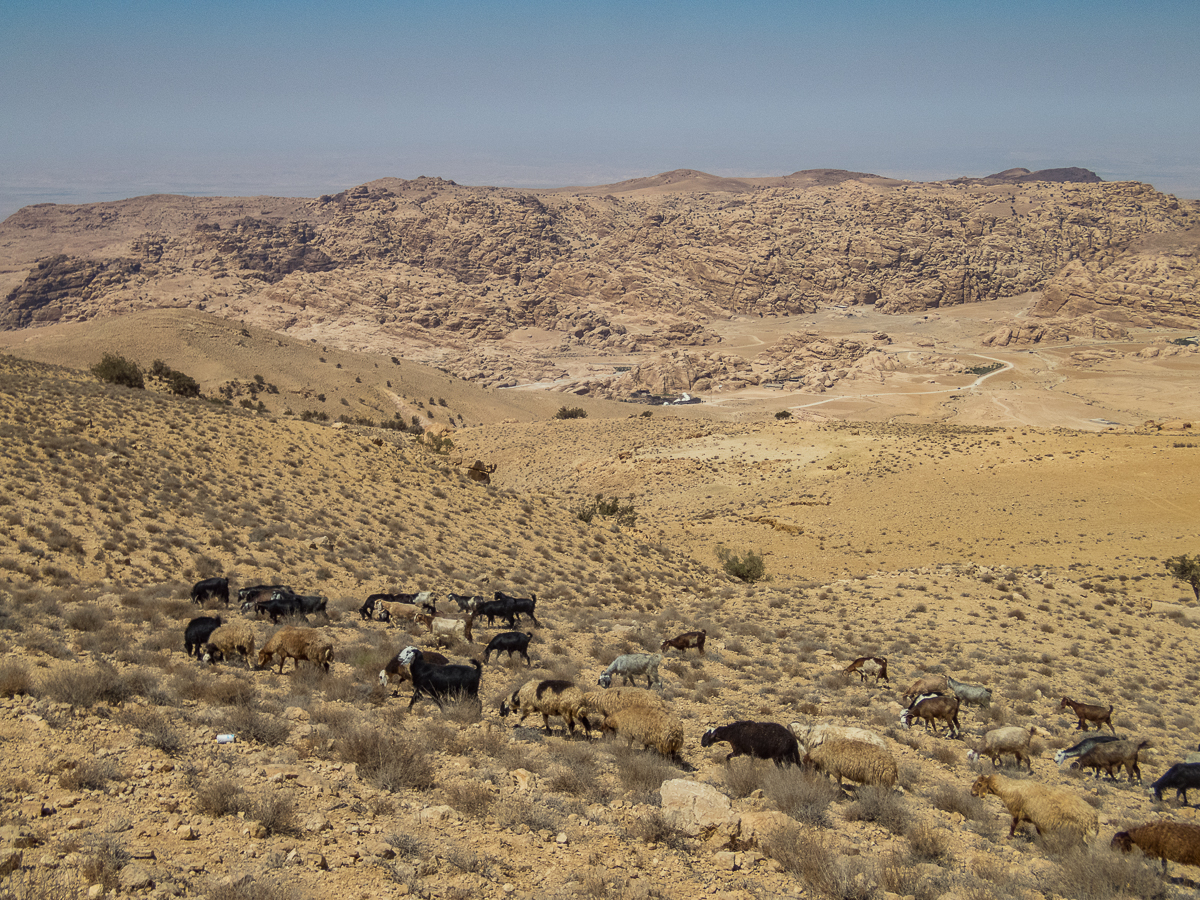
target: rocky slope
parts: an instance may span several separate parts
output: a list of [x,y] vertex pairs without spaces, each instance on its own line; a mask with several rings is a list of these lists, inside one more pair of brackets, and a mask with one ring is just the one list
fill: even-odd
[[961,183],[913,183],[826,170],[774,179],[723,179],[683,170],[601,188],[544,191],[467,187],[437,178],[385,179],[315,200],[154,197],[85,206],[40,205],[21,210],[0,225],[0,326],[9,329],[116,314],[150,306],[190,306],[300,336],[334,340],[346,349],[401,350],[459,373],[503,369],[497,358],[520,360],[510,382],[558,376],[552,357],[574,352],[608,355],[712,346],[720,340],[713,324],[732,315],[789,316],[832,305],[870,304],[886,312],[911,312],[1044,291],[1034,314],[1068,320],[1086,315],[1121,324],[1176,326],[1197,321],[1197,203],[1179,201],[1142,183],[1095,183],[1066,171],[1045,182],[1023,180],[1042,173],[1009,173]]

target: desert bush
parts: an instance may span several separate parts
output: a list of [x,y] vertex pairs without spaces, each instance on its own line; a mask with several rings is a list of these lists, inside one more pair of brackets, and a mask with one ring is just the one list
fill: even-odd
[[275,789],[260,793],[250,798],[243,808],[246,817],[255,821],[264,827],[269,835],[277,834],[295,836],[301,834],[297,818],[296,804],[293,798],[283,790]]
[[597,515],[603,518],[613,518],[619,525],[632,526],[636,521],[636,509],[632,496],[624,505],[619,498],[614,496],[606,500],[602,494],[596,494],[594,498],[583,502],[575,511],[575,515],[578,520],[590,524]]
[[554,414],[554,418],[561,420],[587,418],[587,411],[579,407],[568,407],[564,405]]
[[486,815],[494,799],[491,790],[482,783],[471,781],[455,781],[442,785],[441,789],[448,805],[465,815],[477,818],[482,818]]
[[[729,760],[727,764],[723,766],[722,776],[725,786],[733,797],[746,797],[753,791],[760,788],[765,772],[765,766],[769,765],[773,767],[772,763],[745,757],[737,757]],[[722,759],[727,752],[722,748],[715,748]]]
[[847,820],[873,822],[897,834],[904,834],[908,829],[910,812],[906,802],[891,788],[872,785],[863,785],[858,788],[855,800],[845,809],[844,814]]
[[67,790],[101,790],[112,780],[121,780],[123,776],[115,762],[107,758],[90,758],[67,765],[59,775],[60,786]]
[[843,859],[835,846],[823,836],[794,826],[775,829],[762,842],[763,851],[781,865],[783,869],[803,879],[816,895],[841,900],[868,900],[878,893],[879,887],[868,862],[861,857]]
[[236,734],[240,740],[251,741],[269,746],[276,746],[286,742],[290,732],[290,725],[278,718],[249,705],[235,705],[224,712],[224,727]]
[[636,817],[621,827],[627,836],[640,840],[648,844],[660,844],[678,850],[686,849],[687,837],[686,833],[669,823],[660,809],[652,808],[644,814]]
[[657,791],[665,780],[676,777],[678,770],[662,757],[620,744],[613,744],[613,755],[619,779],[626,789],[643,793]]
[[157,710],[138,707],[133,707],[125,709],[118,719],[121,723],[138,730],[137,744],[158,749],[171,757],[185,749],[186,743],[181,733],[175,728],[170,719]]
[[75,877],[60,868],[52,869],[28,867],[16,869],[0,883],[0,900],[78,900],[79,890]]
[[205,891],[205,895],[211,900],[299,900],[303,895],[294,887],[275,878],[262,881],[252,880],[240,882],[214,884]]
[[109,892],[119,886],[119,872],[131,859],[130,854],[116,841],[110,837],[93,837],[78,850],[81,856],[80,873],[88,884],[102,884]]
[[228,778],[215,778],[192,784],[196,797],[196,808],[202,814],[217,818],[228,815],[235,815],[246,808],[245,790],[240,783]]
[[116,704],[126,700],[132,693],[128,685],[115,668],[109,664],[102,662],[91,668],[78,665],[60,665],[45,675],[41,681],[38,693],[58,702],[67,703],[76,708],[90,708],[100,702]]
[[787,410],[780,410],[775,413],[774,416],[777,420],[786,420],[792,418],[792,414]]
[[966,819],[978,821],[985,820],[991,817],[985,804],[981,798],[972,796],[969,790],[949,784],[941,783],[931,792],[930,801],[935,808],[943,811],[960,813]]
[[399,737],[387,734],[370,726],[360,725],[350,729],[335,745],[335,751],[343,761],[355,763],[360,776],[379,789],[393,791],[402,789],[425,790],[433,787],[435,782],[433,768],[424,750]]
[[918,822],[910,827],[906,835],[910,849],[914,856],[923,861],[937,861],[946,857],[949,852],[948,832],[926,822]]
[[725,573],[746,583],[754,583],[765,579],[765,565],[762,555],[748,550],[743,557],[723,545],[718,545],[716,552],[717,557]]
[[516,798],[495,806],[492,813],[501,827],[513,827],[519,825],[524,825],[533,831],[558,831],[565,823],[566,817],[557,810],[542,803],[535,803],[522,798]]
[[800,770],[789,767],[781,768],[772,766],[762,774],[761,783],[764,794],[780,811],[806,825],[824,828],[829,825],[828,808],[840,795],[840,790],[833,781],[818,773]]
[[104,382],[142,390],[145,385],[143,372],[136,363],[117,354],[109,353],[104,353],[101,361],[93,366],[90,370],[95,377]]
[[0,697],[9,698],[30,693],[32,684],[31,676],[28,669],[24,663],[18,660],[8,660],[0,664]]
[[1086,850],[1066,846],[1058,853],[1051,851],[1057,865],[1040,876],[1039,885],[1045,892],[1093,900],[1107,900],[1113,898],[1137,897],[1146,900],[1159,900],[1168,896],[1167,885],[1155,870],[1156,863],[1139,854],[1127,855],[1103,845]]

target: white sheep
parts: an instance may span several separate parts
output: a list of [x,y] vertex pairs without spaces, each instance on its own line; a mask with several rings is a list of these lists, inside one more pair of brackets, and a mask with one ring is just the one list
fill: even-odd
[[1073,836],[1084,842],[1098,833],[1098,813],[1084,799],[1064,789],[1051,787],[1030,781],[1014,780],[998,774],[979,777],[972,787],[972,795],[978,797],[994,794],[999,797],[1011,816],[1010,837],[1014,836],[1017,825],[1022,821],[1029,821],[1040,834],[1060,832]]
[[583,725],[585,732],[590,734],[591,724],[584,709],[583,692],[571,682],[566,680],[534,680],[523,685],[500,705],[500,714],[505,717],[511,712],[520,714],[518,725],[522,724],[528,715],[541,713],[547,734],[551,731],[549,719],[552,715],[563,718],[568,732],[573,733],[576,721]]
[[1027,730],[1018,726],[1005,726],[987,732],[981,741],[968,754],[968,760],[975,761],[985,755],[992,760],[993,766],[999,765],[999,757],[1005,754],[1015,755],[1018,768],[1023,760],[1032,771],[1030,744],[1036,729],[1032,726]]
[[885,750],[889,748],[884,738],[875,733],[863,728],[826,723],[810,724],[806,725],[799,722],[791,722],[788,727],[797,738],[802,751],[806,752],[828,741],[837,740],[850,740],[871,744]]
[[894,787],[897,779],[897,766],[890,752],[875,745],[856,741],[833,740],[824,742],[807,753],[804,759],[806,765],[814,767],[824,774],[837,779],[840,787],[844,778],[860,784]]

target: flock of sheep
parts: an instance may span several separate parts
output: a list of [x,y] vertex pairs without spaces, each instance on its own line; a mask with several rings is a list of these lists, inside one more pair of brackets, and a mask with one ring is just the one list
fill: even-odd
[[[661,695],[662,681],[658,668],[668,650],[705,652],[706,631],[692,631],[661,642],[660,652],[619,655],[598,678],[599,690],[584,690],[567,679],[532,679],[502,700],[500,716],[516,716],[520,726],[530,715],[539,715],[548,734],[552,718],[562,719],[567,735],[574,735],[577,723],[588,737],[595,726],[690,768],[680,755],[684,742],[684,725]],[[836,725],[739,721],[705,731],[700,740],[701,748],[727,742],[732,748],[725,761],[740,755],[813,769],[838,781],[892,788],[897,783],[897,766],[885,738],[866,729]],[[1093,806],[1069,790],[994,773],[980,776],[971,787],[974,797],[997,796],[1011,816],[1010,838],[1023,821],[1032,824],[1039,834],[1056,834],[1083,842],[1098,835],[1098,814]],[[360,611],[364,618],[422,623],[436,642],[450,635],[472,641],[471,624],[480,617],[501,618],[513,629],[523,614],[533,621],[536,598],[515,598],[497,591],[495,599],[451,595],[466,617],[448,620],[437,615],[429,594],[373,595]],[[413,682],[409,708],[424,696],[441,706],[447,701],[478,700],[483,665],[477,660],[458,666],[436,651],[407,646],[378,675],[384,688],[392,677]],[[1141,778],[1137,755],[1148,743],[1118,739],[1111,721],[1112,709],[1063,698],[1059,708],[1076,714],[1080,731],[1094,724],[1098,732],[1055,756],[1056,764],[1074,757],[1073,768],[1105,771],[1112,780],[1123,767],[1130,781]],[[906,729],[919,719],[935,734],[942,724],[950,737],[961,736],[957,713],[963,703],[985,706],[991,702],[991,689],[940,675],[920,677],[903,695],[909,700],[899,723]],[[1146,855],[1160,859],[1165,873],[1168,861],[1200,866],[1200,826],[1160,819],[1116,834],[1111,847],[1128,852],[1136,844]],[[241,655],[249,666],[255,658],[255,635],[247,621],[224,624],[219,616],[205,616],[190,621],[185,632],[185,650],[210,663]],[[333,643],[318,629],[285,625],[273,634],[257,655],[258,669],[278,658],[280,675],[287,659],[308,661],[328,671],[333,657]],[[1032,769],[1030,745],[1037,729],[1007,726],[988,731],[968,753],[972,762],[987,756],[996,767],[1007,754]],[[1164,790],[1175,789],[1186,806],[1186,790],[1200,787],[1200,760],[1188,759],[1171,767],[1150,789],[1159,801]],[[485,664],[492,653],[519,653],[529,665],[528,632],[508,631],[493,636],[484,653]],[[846,667],[843,673],[888,682],[887,659],[861,656]],[[1111,736],[1097,733],[1107,724]],[[634,686],[644,677],[646,689]],[[625,686],[611,687],[617,677]]]

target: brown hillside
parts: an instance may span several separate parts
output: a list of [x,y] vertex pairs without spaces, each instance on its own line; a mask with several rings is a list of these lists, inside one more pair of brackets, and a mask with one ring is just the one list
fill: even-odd
[[[1195,887],[1186,868],[1162,882],[1155,863],[1108,850],[1114,832],[1153,818],[1194,821],[1193,809],[1151,799],[1143,786],[1056,767],[1052,755],[1079,737],[1060,696],[1113,706],[1114,729],[1141,742],[1141,776],[1148,783],[1195,746],[1193,631],[1200,614],[1190,589],[1168,578],[1162,557],[1186,552],[1197,491],[1189,429],[1149,436],[970,429],[746,427],[661,416],[460,429],[464,447],[487,447],[499,462],[492,485],[479,484],[405,435],[373,429],[337,428],[102,384],[78,372],[0,356],[0,642],[0,711],[5,889],[16,896],[358,897],[384,895],[503,898],[763,896],[1186,897]],[[383,663],[403,645],[434,646],[418,629],[359,618],[366,593],[425,589],[450,616],[449,591],[538,595],[529,665],[492,656],[481,675],[480,704],[409,704],[377,681]],[[680,760],[668,761],[619,738],[569,737],[556,717],[552,733],[499,714],[500,703],[528,679],[569,679],[588,689],[617,654],[658,650],[661,639],[693,628],[707,631],[706,653],[671,651],[661,664],[662,697],[684,733]],[[237,587],[272,582],[327,596],[330,618],[308,623],[335,645],[331,671],[289,663],[284,675],[231,660],[210,666],[184,654],[184,625],[201,611],[250,627],[260,648],[276,628],[210,599],[202,611],[187,599],[193,581],[218,573]],[[874,731],[896,764],[896,785],[839,788],[819,774],[727,757],[729,744],[701,747],[707,728],[741,719],[850,725]],[[967,750],[989,728],[1034,726],[1032,773],[1003,772],[1080,797],[1098,816],[1099,834],[1084,854],[1025,826],[1010,840],[1008,815],[995,797],[971,798],[970,785],[993,764],[968,761]],[[992,688],[991,705],[960,710],[964,739],[898,726],[904,688],[921,673],[942,673]],[[764,548],[770,581],[747,586],[713,569],[715,543]],[[636,493],[633,525],[576,518],[577,500],[592,490]],[[886,656],[892,683],[862,682],[841,672],[858,655]],[[464,664],[506,626],[475,620],[474,643],[454,642],[444,652]],[[849,578],[821,574],[810,551],[815,527],[829,552],[849,558]]]

